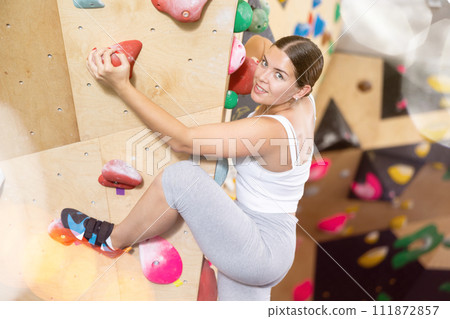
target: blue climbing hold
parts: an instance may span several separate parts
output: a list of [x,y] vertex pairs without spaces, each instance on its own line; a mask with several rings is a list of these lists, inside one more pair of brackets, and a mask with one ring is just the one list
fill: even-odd
[[322,1],[323,0],[313,0],[313,9],[320,5]]
[[228,160],[227,158],[222,158],[217,160],[217,164],[216,165],[214,179],[220,187],[224,183],[228,174],[229,169]]
[[295,29],[294,34],[300,36],[305,37],[309,34],[310,30],[310,26],[311,25],[307,24],[298,23]]
[[73,0],[75,7],[80,8],[88,9],[93,8],[102,8],[106,5],[100,0]]
[[323,33],[325,28],[326,22],[326,21],[321,18],[319,14],[317,14],[315,21],[314,31],[314,35],[315,37]]

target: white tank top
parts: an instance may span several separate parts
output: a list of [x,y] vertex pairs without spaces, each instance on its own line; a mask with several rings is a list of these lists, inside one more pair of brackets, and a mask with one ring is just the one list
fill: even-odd
[[[298,202],[303,195],[304,189],[304,185],[308,179],[310,170],[314,144],[311,143],[312,148],[310,156],[301,166],[299,162],[300,149],[303,153],[305,150],[300,148],[295,131],[290,121],[285,117],[281,115],[260,115],[267,117],[275,118],[282,124],[287,132],[292,166],[290,170],[282,172],[276,172],[270,171],[261,166],[256,159],[249,157],[241,158],[237,158],[234,162],[237,173],[236,178],[236,200],[248,208],[255,211],[265,213],[296,213]],[[311,101],[314,109],[314,119],[316,119],[315,100],[310,94],[309,97]],[[254,112],[248,115],[249,118],[255,113]]]

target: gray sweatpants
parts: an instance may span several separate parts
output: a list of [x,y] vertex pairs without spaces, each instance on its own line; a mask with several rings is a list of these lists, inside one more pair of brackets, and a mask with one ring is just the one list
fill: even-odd
[[168,204],[179,212],[189,227],[197,243],[206,257],[218,270],[218,290],[219,300],[270,300],[270,289],[282,280],[292,265],[295,253],[296,239],[296,224],[298,220],[293,216],[285,213],[275,214],[259,213],[248,209],[241,203],[232,200],[223,190],[202,168],[190,161],[181,161],[166,168],[163,173],[162,182],[164,193]]

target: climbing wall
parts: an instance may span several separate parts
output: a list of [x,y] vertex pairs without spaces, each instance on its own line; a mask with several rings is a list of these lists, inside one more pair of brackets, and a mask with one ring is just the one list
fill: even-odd
[[[22,1],[0,0],[0,36],[7,49],[0,52],[0,137],[2,141],[0,148],[0,187],[0,213],[3,221],[0,230],[6,239],[0,245],[2,268],[0,275],[0,300],[196,300],[203,257],[188,228],[181,219],[175,228],[162,236],[170,242],[180,254],[184,271],[175,283],[160,285],[149,282],[142,273],[138,247],[114,261],[83,246],[64,246],[48,237],[47,227],[63,208],[72,207],[97,218],[117,223],[126,216],[155,177],[163,168],[188,156],[172,152],[108,89],[95,82],[90,76],[85,65],[86,57],[93,48],[107,46],[126,40],[139,40],[144,44],[134,67],[132,81],[135,86],[183,123],[192,126],[221,121],[228,78],[228,66],[237,1],[217,0],[206,3],[200,20],[190,23],[182,23],[159,11],[148,0],[103,0],[105,7],[89,9],[76,8],[73,1]],[[122,194],[113,188],[106,188],[97,182],[104,164],[112,159],[123,159],[138,168],[143,179],[143,185]],[[202,166],[210,175],[214,176],[215,162],[202,162]]]
[[0,134],[1,141],[0,160],[8,159],[72,143],[79,141],[78,128],[62,37],[60,21],[58,15],[58,9],[54,1],[40,1],[34,5],[30,5],[24,1],[15,1],[1,0],[0,33],[3,48],[0,52],[1,69],[0,76],[0,117],[1,121]]
[[[403,112],[402,98],[392,92],[391,68],[398,69],[403,79],[408,72],[400,65],[390,66],[380,58],[334,53],[317,98],[317,121],[315,143],[318,148],[304,195],[299,204],[297,215],[299,219],[297,252],[294,265],[285,279],[273,292],[277,300],[388,300],[448,300],[448,283],[450,279],[450,250],[448,246],[448,202],[446,198],[450,189],[449,161],[450,151],[445,145],[445,135],[431,133],[433,128],[440,129],[441,125],[418,127],[415,123],[420,116],[422,123],[439,123],[446,119],[446,110],[430,107],[430,111],[410,116],[404,114],[383,118],[383,109],[393,109],[393,113]],[[428,104],[433,93],[427,92],[419,103]],[[423,82],[422,90],[429,86],[426,77],[415,79]],[[387,106],[386,97],[392,100]],[[441,139],[430,139],[437,135]]]

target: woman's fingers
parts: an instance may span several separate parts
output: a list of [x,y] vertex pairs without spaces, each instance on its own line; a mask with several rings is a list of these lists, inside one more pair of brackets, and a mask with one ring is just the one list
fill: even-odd
[[107,48],[102,54],[102,55],[104,67],[109,69],[111,66],[112,68],[111,55],[114,54],[115,50]]
[[[108,48],[104,48],[100,49],[94,50],[88,55],[87,67],[92,76],[97,80],[112,87],[113,89],[121,87],[129,83],[130,65],[126,55],[122,53],[116,52],[116,50]],[[114,53],[120,61],[121,65],[115,66],[117,61],[114,61],[115,64],[112,63],[114,57],[113,57]]]
[[121,61],[121,65],[125,66],[129,64],[128,58],[124,53],[120,52],[121,53],[117,53],[117,55],[120,61]]
[[94,52],[93,56],[94,58],[94,62],[97,68],[97,72],[98,74],[102,71],[104,66],[103,63],[102,56],[106,49],[107,48],[101,48],[103,49],[98,49]]
[[91,75],[95,78],[98,76],[98,70],[94,60],[95,49],[91,51],[88,57],[86,62],[87,68]]

